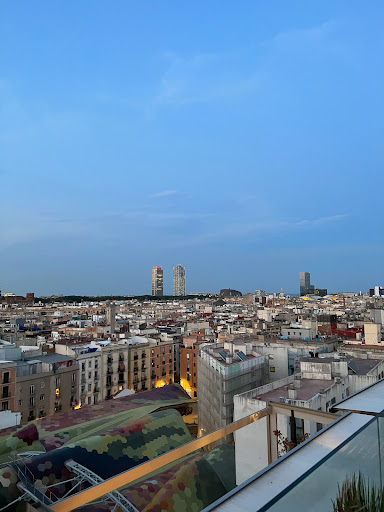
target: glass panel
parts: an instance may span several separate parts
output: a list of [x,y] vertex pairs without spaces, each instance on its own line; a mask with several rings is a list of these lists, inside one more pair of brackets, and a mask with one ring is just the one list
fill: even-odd
[[[369,484],[379,486],[381,477],[380,464],[380,457],[377,419],[376,418],[319,466],[314,468],[309,475],[297,483],[276,502],[268,507],[268,505],[263,509],[272,512],[296,512],[300,511],[325,512],[332,510],[332,501],[335,501],[338,494],[338,489],[348,477],[361,473]],[[289,458],[284,464],[290,464]]]

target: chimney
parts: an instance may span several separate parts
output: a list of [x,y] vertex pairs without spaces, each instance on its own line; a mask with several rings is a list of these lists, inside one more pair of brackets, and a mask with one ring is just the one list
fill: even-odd
[[232,364],[233,361],[232,356],[231,354],[227,354],[226,359],[226,363],[228,364]]
[[297,389],[302,387],[302,382],[301,375],[295,375],[293,385],[294,383],[294,387],[297,388]]
[[288,398],[291,399],[295,400],[297,397],[297,391],[294,385],[292,384],[290,384],[288,388]]
[[285,402],[285,398],[284,397],[280,397],[279,400],[280,403],[284,404]]

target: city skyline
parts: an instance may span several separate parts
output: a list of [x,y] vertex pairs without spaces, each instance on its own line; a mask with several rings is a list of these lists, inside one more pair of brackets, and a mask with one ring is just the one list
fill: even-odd
[[[156,260],[170,268],[174,261],[182,261],[188,270],[188,287],[192,290],[211,291],[226,287],[247,291],[257,288],[296,291],[298,271],[310,268],[318,283],[332,291],[364,290],[383,279],[384,244],[378,235],[381,231],[381,202],[373,197],[372,182],[379,191],[384,181],[382,145],[384,115],[382,51],[384,3],[374,0],[367,6],[355,0],[335,2],[324,0],[263,3],[245,0],[241,8],[228,2],[176,4],[171,1],[132,3],[116,0],[112,9],[108,4],[84,2],[61,5],[43,0],[38,9],[30,2],[23,0],[1,4],[0,28],[1,62],[0,96],[2,121],[0,128],[1,178],[3,220],[0,232],[0,289],[17,293],[33,290],[38,294],[71,293],[103,294],[116,293],[140,294],[148,290],[148,270]],[[172,294],[172,282],[164,292]]]

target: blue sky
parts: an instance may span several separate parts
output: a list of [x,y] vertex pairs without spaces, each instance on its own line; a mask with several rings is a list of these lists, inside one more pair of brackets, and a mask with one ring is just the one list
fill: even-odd
[[164,266],[165,292],[171,293],[171,268],[181,262],[187,269],[187,291],[216,291],[227,286],[246,292],[256,289],[298,291],[298,271],[311,271],[313,284],[333,290],[366,290],[375,284],[384,285],[382,223],[384,104],[383,30],[384,4],[380,1],[329,0],[297,1],[127,1],[38,2],[3,0],[0,6],[0,171],[2,214],[0,218],[0,290],[18,293],[149,294],[152,265]]

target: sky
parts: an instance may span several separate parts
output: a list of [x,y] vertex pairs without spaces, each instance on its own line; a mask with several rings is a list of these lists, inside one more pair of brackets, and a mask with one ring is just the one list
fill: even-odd
[[384,5],[383,1],[337,0],[262,0],[177,2],[169,0],[91,0],[59,2],[1,0],[0,11],[0,290],[20,294],[139,294],[150,293],[152,266],[164,267],[164,293],[172,293],[172,268],[179,263],[186,267],[187,292],[217,292],[222,288],[298,292],[300,271],[310,271],[313,285],[333,291],[365,291],[376,284],[384,285],[383,197],[384,129]]

